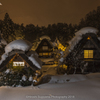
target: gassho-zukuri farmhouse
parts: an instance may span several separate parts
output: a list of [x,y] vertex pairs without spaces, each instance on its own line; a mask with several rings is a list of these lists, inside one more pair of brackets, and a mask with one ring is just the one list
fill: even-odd
[[32,47],[33,47],[32,43],[29,42],[24,40],[15,40],[11,42],[5,46],[5,53],[1,55],[0,66],[0,72],[4,74],[5,73],[9,73],[11,74],[15,72],[18,72],[20,76],[25,78],[25,75],[32,78],[34,81],[34,83],[38,84],[44,80],[42,79],[46,76],[62,74],[81,74],[93,72],[100,72],[100,37],[97,36],[98,31],[99,32],[96,28],[92,27],[85,27],[76,32],[74,37],[69,42],[69,46],[66,47],[66,48],[60,43],[58,39],[55,39],[55,41],[53,43],[50,38],[51,37],[45,36],[40,37],[40,39],[37,44],[38,44],[34,49],[33,51]]

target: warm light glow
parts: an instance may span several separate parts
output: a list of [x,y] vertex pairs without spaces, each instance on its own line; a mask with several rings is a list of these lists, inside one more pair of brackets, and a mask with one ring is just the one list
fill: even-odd
[[67,67],[64,63],[63,65],[60,65],[60,67],[64,68],[66,71]]
[[61,43],[58,45],[58,49],[62,49],[60,50],[65,51],[66,47],[64,47]]
[[43,53],[44,56],[49,54],[47,53]]
[[45,55],[43,56],[47,55],[51,56],[51,53],[39,53],[39,56],[42,56]]
[[86,39],[89,40],[90,40],[91,37],[90,36]]
[[64,63],[63,68],[66,69],[67,69],[67,67]]
[[45,62],[45,64],[54,64],[54,62]]
[[84,50],[84,58],[93,58],[93,50]]
[[23,62],[13,62],[13,66],[24,66],[26,64]]

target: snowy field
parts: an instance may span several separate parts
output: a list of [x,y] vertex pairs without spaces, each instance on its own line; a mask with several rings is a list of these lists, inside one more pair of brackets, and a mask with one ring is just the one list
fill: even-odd
[[0,100],[100,100],[100,73],[90,73],[92,74],[84,75],[69,75],[57,76],[53,76],[50,81],[49,83],[48,83],[33,87],[34,86],[26,87],[14,87],[16,88],[10,87],[0,87]]

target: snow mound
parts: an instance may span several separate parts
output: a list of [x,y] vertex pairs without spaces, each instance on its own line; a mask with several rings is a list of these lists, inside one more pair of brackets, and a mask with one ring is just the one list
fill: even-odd
[[91,78],[100,78],[100,73],[91,73],[86,75],[88,76],[86,77]]
[[48,82],[51,83],[61,83],[74,82],[82,81],[87,79],[88,78],[84,75],[75,74],[73,75],[62,75],[52,76],[50,81]]
[[29,81],[33,81],[33,77],[31,75],[29,78]]
[[82,35],[87,33],[91,33],[96,34],[98,33],[98,30],[96,28],[92,27],[86,27],[79,30],[79,31],[75,33],[75,37],[70,41],[69,40],[70,50],[73,50],[74,46],[82,39]]
[[27,41],[22,40],[20,39],[21,40],[16,40],[9,43],[5,48],[5,53],[8,53],[15,49],[18,49],[24,51],[28,51],[32,45],[30,45],[32,44]]
[[49,36],[42,36],[41,38],[40,36],[40,40],[47,39],[47,40],[51,40]]
[[24,74],[22,77],[23,82],[24,81],[28,80],[27,79],[27,78]]

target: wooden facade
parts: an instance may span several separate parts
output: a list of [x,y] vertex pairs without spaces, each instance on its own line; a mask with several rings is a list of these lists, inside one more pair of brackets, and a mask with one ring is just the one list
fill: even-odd
[[[42,60],[44,65],[50,65],[54,64],[54,60],[51,59],[55,59],[53,57],[53,46],[50,40],[44,39],[42,40],[41,41],[38,46],[36,50],[35,50],[38,54],[40,59]],[[48,60],[48,61],[47,62],[47,60]],[[52,61],[49,61],[50,60]]]
[[78,73],[93,72],[100,72],[100,42],[96,34],[91,33],[87,33],[83,35],[82,34],[82,39],[75,45],[73,50],[70,52],[66,58],[66,65],[68,65],[68,73]]
[[49,58],[47,57],[52,57],[53,47],[51,43],[46,39],[43,39],[39,45],[38,46],[36,50],[37,54],[38,52],[39,57],[42,57],[47,58],[45,57]]
[[39,69],[31,62],[33,61],[30,61],[28,57],[25,53],[24,51],[20,50],[14,50],[9,53],[7,58],[1,63],[0,67],[0,71],[1,71],[7,68],[10,63],[12,63],[12,66],[17,66],[21,67],[28,68],[28,67],[32,69],[34,71]]

